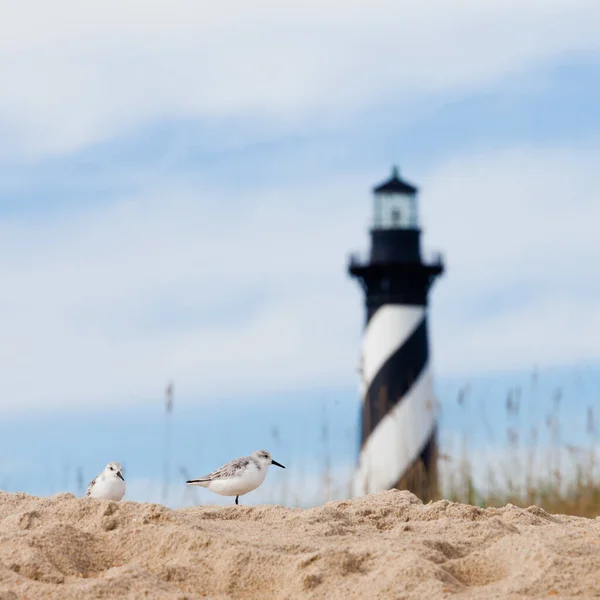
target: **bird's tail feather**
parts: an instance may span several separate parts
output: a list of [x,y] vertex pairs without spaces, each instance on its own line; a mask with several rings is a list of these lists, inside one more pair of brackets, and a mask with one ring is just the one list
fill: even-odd
[[203,479],[192,479],[194,480],[190,480],[186,481],[187,484],[194,485],[198,485],[205,486],[208,482],[209,484],[209,480]]

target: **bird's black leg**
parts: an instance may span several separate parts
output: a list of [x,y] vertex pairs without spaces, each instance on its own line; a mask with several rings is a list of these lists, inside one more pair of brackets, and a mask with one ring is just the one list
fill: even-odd
[[236,496],[235,500],[235,504],[238,505],[238,500],[239,496]]

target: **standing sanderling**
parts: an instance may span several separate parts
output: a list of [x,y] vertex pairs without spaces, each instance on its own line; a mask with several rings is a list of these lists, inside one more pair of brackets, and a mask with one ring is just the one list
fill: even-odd
[[101,473],[90,482],[86,492],[86,497],[103,498],[115,501],[120,501],[124,496],[126,489],[126,484],[122,472],[122,466],[117,462],[110,462]]
[[271,458],[271,454],[264,450],[254,451],[250,456],[237,458],[205,476],[197,479],[188,480],[186,484],[202,486],[218,494],[226,496],[236,496],[234,504],[238,504],[238,497],[254,490],[260,486],[266,477],[268,466],[272,464],[282,468],[286,468]]

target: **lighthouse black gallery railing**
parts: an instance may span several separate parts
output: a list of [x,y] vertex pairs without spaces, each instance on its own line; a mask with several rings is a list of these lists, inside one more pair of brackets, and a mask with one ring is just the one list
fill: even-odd
[[[348,262],[350,268],[360,268],[379,264],[378,260],[372,260],[369,253],[354,252],[349,254],[349,258]],[[422,263],[435,267],[443,267],[443,255],[439,252],[421,252],[421,259]],[[415,261],[408,260],[404,261],[400,260],[398,264],[409,264]],[[386,264],[390,264],[390,261],[386,260],[381,262]]]
[[353,253],[349,255],[349,272],[357,278],[366,293],[367,320],[376,312],[379,307],[388,304],[426,305],[428,291],[435,278],[444,270],[442,255],[438,252],[430,252],[416,260],[412,260],[400,258],[395,260],[373,260],[369,254]]

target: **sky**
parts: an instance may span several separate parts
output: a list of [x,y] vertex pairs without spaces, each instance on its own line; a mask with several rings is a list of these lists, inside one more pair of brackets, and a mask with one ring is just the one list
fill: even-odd
[[[557,385],[573,386],[583,368],[588,391],[573,395],[577,415],[597,401],[600,357],[599,198],[600,100],[600,5],[594,0],[456,1],[439,5],[391,0],[356,2],[309,1],[293,6],[262,0],[252,5],[232,0],[214,6],[185,0],[160,3],[25,0],[1,5],[0,46],[0,260],[0,376],[4,393],[0,397],[0,488],[44,494],[78,489],[74,473],[81,467],[86,483],[111,459],[128,465],[132,499],[159,498],[164,464],[164,388],[175,381],[170,499],[182,497],[177,465],[204,472],[237,455],[280,443],[280,462],[293,461],[318,490],[326,443],[337,481],[343,481],[356,459],[359,349],[365,313],[360,288],[346,274],[348,253],[367,249],[372,187],[388,177],[392,164],[417,187],[426,249],[443,251],[447,270],[433,288],[429,309],[432,367],[441,404],[451,406],[459,388],[472,380],[503,389],[484,398],[495,407],[507,389],[539,367]],[[445,440],[461,435],[461,417],[443,417]],[[323,442],[323,410],[335,428]],[[278,443],[273,426],[288,433]]]

